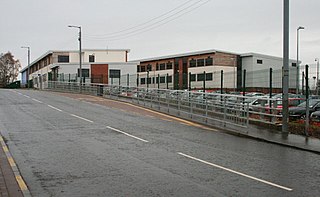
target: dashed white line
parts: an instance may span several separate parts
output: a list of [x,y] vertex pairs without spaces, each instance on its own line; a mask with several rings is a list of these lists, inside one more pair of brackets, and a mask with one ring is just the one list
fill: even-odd
[[33,100],[39,103],[43,103],[43,102],[33,98],[32,100]]
[[47,105],[47,106],[60,112],[62,112],[62,110],[50,105]]
[[27,95],[23,95],[24,97],[29,98],[31,97]]
[[179,152],[178,153],[178,154],[193,160],[195,160],[208,165],[224,170],[241,176],[258,181],[272,186],[277,187],[284,190],[290,191],[294,190],[293,189],[276,184],[268,181],[251,176],[228,168],[215,164],[199,159],[183,153]]
[[115,128],[108,126],[107,127],[107,128],[117,132],[121,133],[125,135],[136,139],[144,142],[148,142],[148,141],[141,138],[135,136],[127,133]]
[[76,115],[74,114],[70,114],[71,116],[84,120],[88,122],[93,123],[93,121],[87,119]]

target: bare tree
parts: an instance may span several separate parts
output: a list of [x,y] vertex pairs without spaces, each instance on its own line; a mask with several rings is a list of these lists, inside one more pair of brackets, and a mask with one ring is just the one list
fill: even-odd
[[4,54],[0,54],[0,87],[4,87],[9,84],[13,82],[17,79],[21,65],[19,60],[15,60],[13,54],[12,56],[11,52],[8,52]]

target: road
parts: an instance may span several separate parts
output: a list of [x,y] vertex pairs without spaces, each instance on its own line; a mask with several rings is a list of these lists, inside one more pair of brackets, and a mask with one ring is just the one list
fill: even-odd
[[28,90],[8,90],[0,89],[0,131],[7,141],[9,149],[19,168],[21,173],[33,196],[198,196],[319,196],[320,156],[313,153],[227,134],[217,130],[157,113],[127,104],[96,97],[79,95],[67,96],[56,93]]

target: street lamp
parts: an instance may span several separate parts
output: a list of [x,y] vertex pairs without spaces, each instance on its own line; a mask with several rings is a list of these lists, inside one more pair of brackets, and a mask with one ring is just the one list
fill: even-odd
[[21,48],[27,49],[28,51],[28,62],[27,69],[26,78],[27,84],[27,88],[29,88],[29,74],[30,60],[30,47],[28,46],[22,46]]
[[82,78],[82,55],[81,40],[81,26],[68,25],[69,28],[78,28],[79,30],[79,39],[78,37],[79,43],[79,69],[80,85],[80,90],[81,92]]
[[297,29],[297,61],[296,65],[297,69],[296,74],[296,94],[300,93],[299,92],[299,67],[300,69],[299,64],[299,30],[301,30],[305,29],[304,27],[300,26]]
[[315,60],[317,63],[317,68],[316,83],[316,94],[319,95],[319,90],[318,86],[319,78],[319,58],[315,58]]

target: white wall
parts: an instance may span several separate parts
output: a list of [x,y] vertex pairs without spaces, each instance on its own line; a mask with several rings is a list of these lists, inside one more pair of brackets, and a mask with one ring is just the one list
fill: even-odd
[[[102,62],[100,63],[107,62],[125,62],[126,60],[126,52],[125,50],[121,51],[115,51],[109,50],[104,51],[98,50],[100,51],[91,50],[93,51],[83,51],[82,54],[82,61],[86,63],[90,62],[89,61],[89,55],[94,55],[95,57],[95,62]],[[79,53],[77,52],[70,52],[69,55],[69,59],[70,63],[75,63],[79,62]]]

